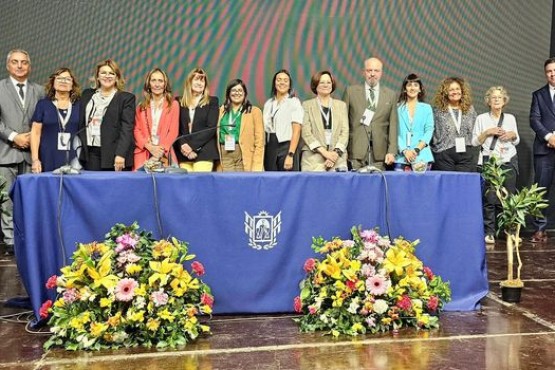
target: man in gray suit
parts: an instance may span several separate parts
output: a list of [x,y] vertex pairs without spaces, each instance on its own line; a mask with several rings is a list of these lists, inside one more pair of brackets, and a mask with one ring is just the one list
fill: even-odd
[[368,58],[364,64],[365,85],[348,86],[342,99],[348,104],[349,124],[350,128],[349,135],[348,158],[353,169],[359,169],[369,165],[385,170],[385,165],[392,165],[398,150],[397,137],[398,128],[397,107],[397,96],[393,91],[380,85],[383,67],[382,62],[376,58]]
[[[44,90],[40,85],[29,82],[28,77],[31,70],[31,63],[29,55],[25,50],[15,49],[9,52],[7,56],[7,68],[9,77],[0,81],[0,174],[6,181],[9,190],[17,175],[30,172],[31,164],[29,151],[30,141],[30,121],[38,100],[44,96]],[[12,203],[9,199],[2,206],[1,227],[7,254],[13,254],[13,242]]]

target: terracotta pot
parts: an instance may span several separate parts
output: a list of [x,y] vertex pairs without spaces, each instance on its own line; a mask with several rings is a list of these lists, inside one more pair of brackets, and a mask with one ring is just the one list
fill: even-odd
[[515,303],[519,303],[521,298],[521,295],[522,287],[512,287],[502,286],[501,289],[502,300],[506,302]]

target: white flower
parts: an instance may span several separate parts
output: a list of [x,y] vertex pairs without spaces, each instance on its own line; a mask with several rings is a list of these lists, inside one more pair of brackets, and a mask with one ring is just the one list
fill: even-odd
[[353,314],[356,314],[360,305],[358,301],[360,301],[359,300],[358,296],[351,301],[351,302],[347,310],[349,312]]
[[324,300],[324,298],[322,297],[316,297],[315,300],[314,306],[318,309],[320,309],[322,304]]
[[128,334],[127,333],[123,331],[119,331],[119,332],[114,333],[113,338],[114,342],[120,343],[124,341],[128,336]]
[[319,317],[320,320],[324,323],[328,323],[328,318],[325,314],[321,314]]
[[83,347],[84,348],[88,348],[92,346],[96,340],[96,338],[91,338],[90,340],[86,334],[82,334],[76,337],[77,341],[81,343]]
[[135,300],[134,301],[134,306],[139,309],[141,309],[145,307],[146,303],[146,301],[144,297],[140,296],[136,296]]
[[420,299],[412,299],[412,304],[415,309],[422,309],[423,303]]
[[377,313],[377,314],[381,314],[385,313],[388,309],[389,307],[386,301],[381,299],[379,299],[375,301],[373,305],[373,311]]

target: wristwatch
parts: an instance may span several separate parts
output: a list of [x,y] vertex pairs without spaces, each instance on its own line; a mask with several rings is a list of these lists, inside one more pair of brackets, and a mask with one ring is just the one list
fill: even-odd
[[287,156],[290,157],[294,157],[294,152],[288,152]]
[[341,157],[343,155],[343,151],[341,149],[337,148],[335,148],[334,151],[335,152]]
[[418,156],[419,152],[420,154],[421,149],[417,147],[415,147],[414,150]]

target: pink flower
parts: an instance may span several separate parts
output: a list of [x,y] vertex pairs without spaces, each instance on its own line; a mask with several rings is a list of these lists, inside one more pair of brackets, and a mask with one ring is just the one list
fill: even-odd
[[310,314],[313,315],[317,313],[317,308],[314,306],[309,306],[308,309]]
[[375,320],[375,318],[373,317],[369,317],[365,320],[367,324],[367,325],[372,328],[373,327],[376,325]]
[[428,309],[432,312],[435,312],[437,309],[439,304],[439,300],[437,296],[431,296],[428,301],[427,304]]
[[124,278],[119,281],[117,285],[115,290],[115,294],[116,300],[121,301],[127,302],[133,299],[134,295],[134,291],[138,284],[136,280],[131,278]]
[[434,277],[434,275],[430,267],[425,266],[423,269],[424,272],[428,279],[429,280],[431,281]]
[[49,315],[49,311],[52,306],[53,302],[50,300],[46,300],[42,305],[39,310],[39,314],[41,319],[44,319],[48,317]]
[[132,235],[128,234],[124,234],[124,235],[117,237],[116,240],[117,245],[115,249],[115,253],[120,253],[126,250],[130,249],[134,249],[136,244],[138,240]]
[[201,262],[195,261],[191,264],[191,267],[194,273],[198,276],[200,276],[204,275],[205,271],[204,267]]
[[294,308],[295,312],[300,313],[302,312],[302,302],[300,297],[298,296],[294,298]]
[[57,277],[56,275],[52,275],[47,281],[45,285],[47,289],[52,289],[56,288],[57,284]]
[[304,270],[306,273],[310,273],[314,269],[316,264],[316,260],[314,258],[310,258],[306,260],[304,264]]
[[372,243],[377,243],[379,239],[379,237],[378,233],[374,230],[362,230],[360,233],[360,237],[366,241]]
[[386,281],[382,276],[378,275],[376,275],[369,277],[366,281],[366,289],[373,295],[380,295],[385,294],[386,290],[387,290],[388,286],[386,283]]
[[370,264],[363,264],[362,267],[361,271],[364,276],[368,277],[374,275],[375,275],[376,272],[375,267]]
[[67,303],[71,303],[78,299],[79,298],[79,294],[77,290],[75,288],[71,288],[64,291],[63,296],[64,301]]
[[347,248],[350,248],[354,246],[355,244],[356,243],[352,240],[344,240],[343,242],[343,246]]
[[162,306],[167,304],[169,298],[167,294],[161,289],[158,291],[152,292],[150,297],[151,299],[154,303],[156,307]]
[[201,296],[201,304],[208,305],[209,307],[213,307],[214,299],[210,294],[204,293]]
[[397,308],[398,307],[402,310],[407,312],[411,309],[412,305],[411,299],[406,295],[404,295],[398,300],[397,304]]

